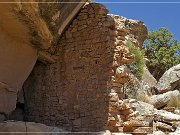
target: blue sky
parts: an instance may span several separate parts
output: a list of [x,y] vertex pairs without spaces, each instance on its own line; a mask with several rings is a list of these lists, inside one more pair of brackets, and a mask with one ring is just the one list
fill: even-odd
[[99,3],[104,2],[179,2],[179,3],[171,3],[151,4],[142,4],[118,3],[102,3],[109,9],[109,13],[120,15],[130,19],[140,20],[143,21],[150,31],[151,30],[157,29],[161,27],[165,27],[168,28],[169,31],[173,33],[175,38],[179,41],[180,41],[180,4],[180,0],[96,0],[94,1]]

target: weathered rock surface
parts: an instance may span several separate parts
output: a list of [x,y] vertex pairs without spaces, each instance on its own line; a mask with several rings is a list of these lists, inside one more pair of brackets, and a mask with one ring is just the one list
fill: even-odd
[[152,135],[165,135],[165,133],[161,131],[154,131]]
[[155,123],[156,128],[160,130],[165,132],[169,131],[173,131],[174,130],[172,126],[165,123],[160,122],[156,122],[156,125]]
[[142,115],[152,115],[154,112],[154,106],[150,104],[143,102],[139,101],[135,101],[137,102],[130,103],[130,107],[135,108],[136,108],[136,112],[137,111]]
[[178,127],[175,132],[172,132],[168,134],[170,135],[180,135],[180,127]]
[[[52,3],[46,4],[35,2],[35,0],[26,0],[26,3],[22,0],[14,0],[14,3],[0,4],[0,36],[0,43],[1,41],[0,50],[0,60],[1,64],[0,69],[0,112],[8,114],[15,109],[16,105],[17,93],[21,89],[24,82],[27,78],[32,70],[38,58],[40,61],[49,63],[56,62],[51,56],[55,49],[54,45],[56,45],[60,35],[85,3],[83,3],[87,0],[78,0],[77,3],[68,4],[66,3]],[[7,3],[11,0],[6,0]],[[64,0],[60,0],[60,2]]]
[[[0,123],[0,132],[4,132],[8,135],[14,135],[18,134],[15,132],[23,132],[20,134],[25,135],[29,133],[27,132],[34,132],[32,133],[35,135],[50,135],[54,134],[56,135],[60,134],[57,132],[68,132],[64,130],[56,127],[53,127],[47,126],[43,124],[31,122],[20,122],[22,121],[15,122],[11,122],[7,121],[7,122]],[[59,133],[63,135],[66,134],[68,133],[66,133]],[[52,132],[56,132],[57,133],[52,133]],[[7,132],[11,132],[9,133],[7,133]],[[30,133],[28,134],[32,134]]]
[[142,76],[142,80],[148,84],[150,88],[151,87],[154,87],[157,83],[157,81],[152,75],[149,71],[146,65],[144,65],[144,72]]
[[[173,132],[177,129],[180,122],[180,115],[175,114],[164,110],[158,110],[154,108],[154,106],[147,103],[141,102],[134,99],[125,99],[124,101],[123,99],[124,107],[125,105],[124,110],[122,108],[119,113],[119,114],[123,114],[125,117],[123,120],[121,115],[121,119],[119,119],[122,123],[115,126],[118,126],[119,132],[130,132],[135,134],[136,133],[152,133],[153,129],[156,130],[161,130],[164,132]],[[115,122],[113,123],[119,122],[115,119],[117,118],[115,116],[114,119],[110,119]]]
[[[149,85],[147,81],[142,79],[143,80],[139,80],[133,73],[129,73],[128,76],[128,81],[124,84],[122,89],[126,95],[127,98],[131,98],[136,99],[143,102],[147,102],[149,98],[149,96],[151,96],[155,94],[154,90]],[[155,84],[150,84],[153,85]]]
[[166,122],[180,121],[180,115],[169,112],[162,110],[155,110],[155,119]]
[[148,103],[154,105],[155,108],[159,108],[165,106],[172,100],[174,100],[171,98],[175,97],[173,98],[177,97],[180,97],[180,92],[177,90],[173,91],[170,91],[162,94],[156,95],[152,95],[154,96],[149,97]]
[[149,125],[150,127],[149,122],[137,120],[130,120],[125,122],[122,124],[126,127],[149,127]]
[[159,93],[162,93],[176,89],[179,90],[180,88],[180,64],[179,64],[175,66],[166,71],[160,79],[156,86],[157,89]]
[[9,91],[6,89],[4,89],[0,88],[0,113],[9,114],[10,112],[16,108],[16,104],[17,96],[16,92],[10,91]]

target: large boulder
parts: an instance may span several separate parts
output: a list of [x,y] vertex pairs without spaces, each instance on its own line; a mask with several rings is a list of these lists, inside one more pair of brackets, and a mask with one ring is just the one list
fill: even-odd
[[162,94],[156,95],[154,95],[150,97],[149,96],[148,103],[154,105],[155,108],[160,108],[164,106],[168,105],[168,103],[172,102],[173,98],[176,98],[180,97],[180,92],[177,90],[173,91],[170,91]]
[[157,83],[157,81],[149,71],[146,65],[144,67],[144,72],[142,76],[142,80],[147,83],[150,87],[154,87]]
[[155,110],[154,115],[155,113],[155,120],[166,122],[169,123],[167,122],[171,122],[176,121],[174,122],[180,121],[180,115],[165,111],[166,110]]
[[161,130],[165,132],[169,131],[173,131],[174,130],[172,126],[162,122],[156,122],[156,125],[155,123],[156,128]]
[[160,79],[156,86],[157,89],[159,93],[166,93],[164,92],[170,91],[176,89],[180,90],[180,64],[179,64],[175,66],[166,71]]
[[154,106],[150,104],[144,102],[138,101],[134,101],[136,102],[132,102],[128,105],[132,108],[135,108],[136,112],[137,111],[142,115],[150,115],[154,113]]

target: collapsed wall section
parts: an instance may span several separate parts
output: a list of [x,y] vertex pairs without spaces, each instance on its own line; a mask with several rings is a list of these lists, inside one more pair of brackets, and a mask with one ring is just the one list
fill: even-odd
[[128,47],[128,42],[129,42],[133,43],[131,44],[137,47],[141,47],[147,35],[147,29],[144,24],[143,22],[129,19],[116,15],[108,15],[115,20],[115,27],[112,32],[113,38],[114,36],[114,42],[110,45],[113,45],[113,52],[114,58],[113,56],[112,72],[111,81],[108,82],[108,88],[110,89],[109,94],[109,114],[106,128],[114,132],[125,132],[120,129],[126,129],[126,127],[124,127],[124,123],[129,120],[129,115],[135,111],[130,107],[125,104],[123,99],[126,98],[125,92],[123,88],[124,88],[124,85],[129,79],[130,70],[127,65],[133,64],[135,56],[131,52]]

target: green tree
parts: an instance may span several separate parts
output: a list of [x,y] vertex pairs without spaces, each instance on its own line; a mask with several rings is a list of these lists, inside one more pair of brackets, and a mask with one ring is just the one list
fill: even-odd
[[148,33],[148,38],[144,44],[145,54],[149,60],[147,64],[149,70],[156,79],[159,80],[159,78],[163,75],[165,71],[175,65],[180,63],[180,43],[175,39],[174,38],[172,33],[167,30],[169,29],[163,28],[158,29],[160,30],[156,30]]

